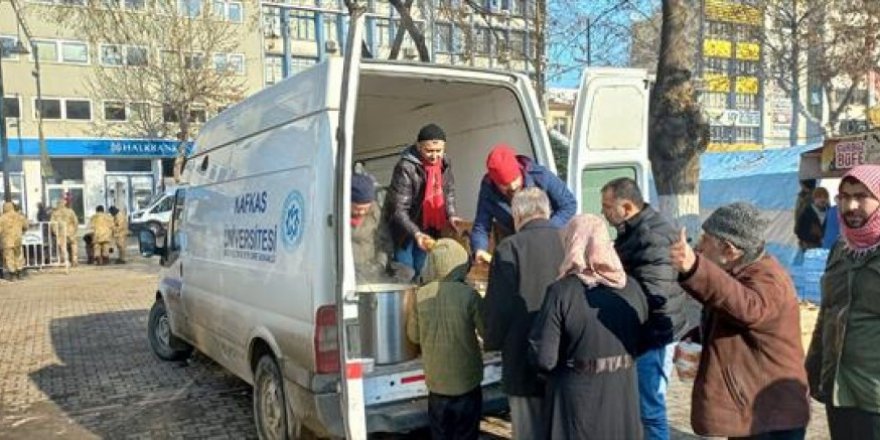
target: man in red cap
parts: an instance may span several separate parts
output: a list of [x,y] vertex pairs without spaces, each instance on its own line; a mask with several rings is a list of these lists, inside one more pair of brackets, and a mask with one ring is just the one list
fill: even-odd
[[513,148],[505,144],[495,145],[487,158],[487,173],[484,177],[480,189],[476,216],[471,235],[471,248],[477,263],[488,263],[491,259],[488,249],[488,235],[494,223],[501,237],[514,234],[513,218],[511,214],[510,201],[517,192],[526,187],[538,187],[546,193],[550,201],[552,213],[550,219],[551,225],[558,228],[565,226],[577,210],[577,201],[562,180],[546,168],[533,162],[529,157],[517,155]]
[[841,237],[829,254],[825,273],[821,281],[821,307],[806,360],[806,365],[811,395],[825,405],[831,439],[880,439],[880,353],[877,349],[880,344],[880,212],[880,165],[859,165],[848,172],[841,181],[837,198]]

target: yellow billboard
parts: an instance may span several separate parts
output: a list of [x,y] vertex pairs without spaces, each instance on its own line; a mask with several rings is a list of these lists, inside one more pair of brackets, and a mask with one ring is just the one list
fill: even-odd
[[736,44],[736,58],[742,60],[759,61],[760,59],[761,48],[760,44],[754,43],[745,43],[741,42]]
[[757,77],[749,76],[745,76],[743,77],[738,77],[736,80],[736,92],[742,94],[754,95],[758,94],[759,90],[759,81]]
[[713,20],[758,26],[762,26],[763,15],[762,11],[756,7],[743,4],[733,3],[722,0],[705,0],[705,15],[709,20]]
[[731,58],[733,53],[733,44],[731,41],[715,39],[705,39],[703,42],[703,56],[722,58]]
[[704,74],[704,79],[706,86],[706,90],[710,92],[729,92],[731,84],[731,78],[724,74],[710,73]]

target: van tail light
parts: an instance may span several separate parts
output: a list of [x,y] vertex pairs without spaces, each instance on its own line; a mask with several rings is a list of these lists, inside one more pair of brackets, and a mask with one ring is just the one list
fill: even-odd
[[317,374],[337,373],[340,371],[339,358],[339,351],[337,321],[336,309],[335,305],[327,305],[319,307],[316,314],[314,344]]

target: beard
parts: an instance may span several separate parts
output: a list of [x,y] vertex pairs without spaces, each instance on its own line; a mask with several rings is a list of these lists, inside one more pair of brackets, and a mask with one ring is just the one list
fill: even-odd
[[867,222],[867,218],[861,215],[857,214],[847,214],[842,217],[846,226],[852,229],[856,229],[862,227]]

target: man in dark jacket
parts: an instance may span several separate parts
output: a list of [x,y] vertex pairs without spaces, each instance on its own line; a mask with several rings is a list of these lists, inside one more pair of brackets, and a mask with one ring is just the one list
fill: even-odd
[[670,264],[669,247],[677,240],[679,231],[656,211],[644,202],[641,191],[635,181],[629,178],[619,178],[608,183],[601,189],[603,214],[610,224],[617,228],[615,247],[627,273],[637,280],[645,294],[649,305],[650,313],[643,340],[642,353],[637,360],[639,383],[641,415],[646,439],[669,439],[665,397],[672,368],[672,359],[675,343],[688,331],[697,326],[697,317],[689,324],[687,298],[678,281],[678,273]]
[[445,132],[436,124],[428,124],[419,131],[416,143],[405,150],[394,169],[390,185],[389,205],[392,233],[395,245],[394,260],[412,267],[418,275],[425,260],[426,252],[446,228],[457,230],[461,221],[456,215],[454,181],[451,164],[445,156],[446,138]]
[[543,166],[533,163],[530,158],[518,154],[510,147],[503,144],[494,146],[487,159],[487,173],[483,178],[480,189],[476,215],[471,235],[471,248],[476,261],[486,263],[490,262],[491,258],[488,252],[489,232],[494,224],[500,237],[511,235],[514,231],[514,227],[510,204],[511,198],[523,188],[537,187],[543,190],[549,198],[551,209],[549,221],[551,225],[561,229],[577,212],[577,203],[575,197],[558,177]]
[[703,346],[698,373],[693,387],[691,421],[694,431],[701,436],[781,440],[803,439],[810,414],[807,381],[801,337],[799,304],[791,278],[775,258],[765,253],[763,235],[768,222],[761,220],[758,209],[748,203],[738,202],[718,208],[702,225],[703,233],[698,246],[699,254],[695,254],[688,244],[683,230],[670,252],[673,265],[681,274],[680,279],[685,290],[703,304],[707,313],[703,329]]
[[796,235],[798,239],[801,250],[813,249],[822,247],[829,202],[829,194],[827,190],[821,186],[813,190],[812,201],[802,211],[796,223],[797,224]]
[[484,303],[485,322],[487,329],[484,345],[485,351],[502,350],[502,381],[504,390],[509,396],[513,437],[517,439],[539,439],[544,437],[541,413],[544,384],[539,378],[537,368],[528,361],[528,336],[533,321],[540,309],[548,286],[556,280],[564,255],[564,251],[559,231],[549,220],[551,211],[549,199],[541,189],[532,187],[519,192],[513,197],[511,209],[516,234],[506,238],[497,246],[490,270],[490,276]]

